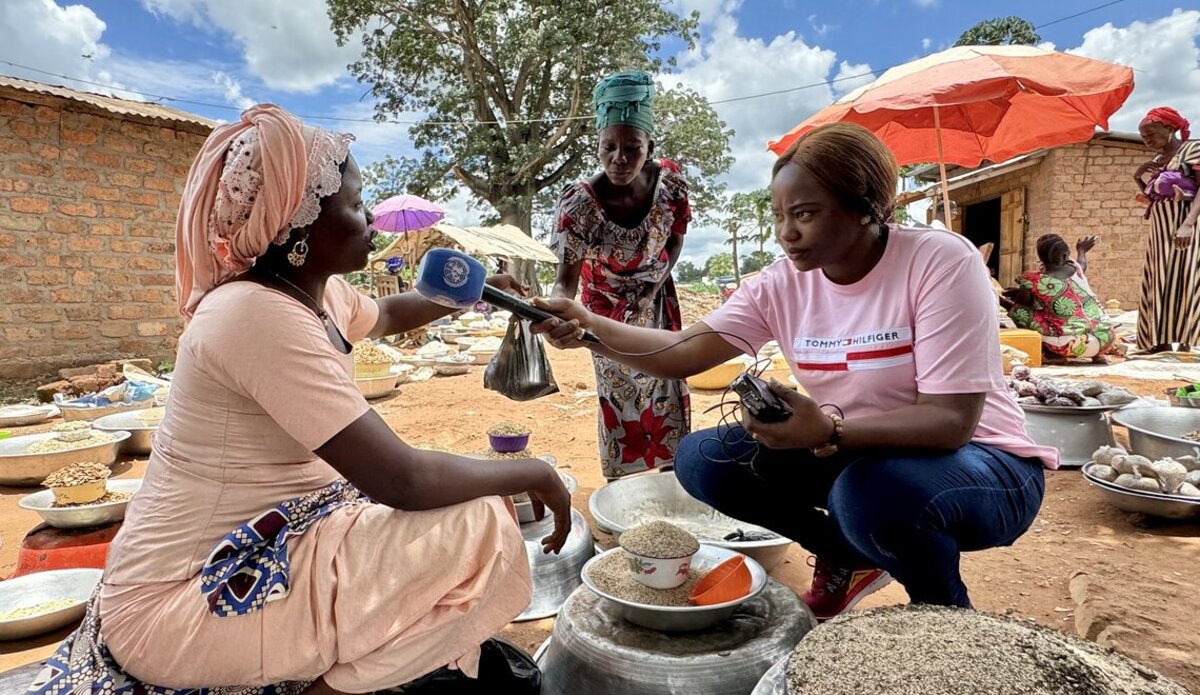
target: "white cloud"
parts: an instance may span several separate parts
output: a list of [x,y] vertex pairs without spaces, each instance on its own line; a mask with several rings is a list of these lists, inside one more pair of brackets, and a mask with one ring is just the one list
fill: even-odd
[[823,37],[832,31],[838,28],[838,26],[825,23],[818,23],[818,14],[812,14],[808,16],[807,21],[817,36]]
[[876,76],[869,64],[852,64],[846,61],[841,61],[839,69],[832,82],[832,89],[838,97],[874,81]]
[[[60,6],[53,0],[4,0],[0,5],[0,45],[4,46],[4,53],[16,62],[48,72],[102,82],[109,82],[98,65],[111,53],[109,47],[100,41],[107,25],[88,7],[81,5]],[[5,72],[15,76],[41,82],[63,83],[60,79],[38,72],[5,66]]]
[[[817,86],[754,99],[714,105],[716,112],[736,133],[730,145],[735,164],[724,178],[730,192],[746,191],[766,186],[775,156],[766,149],[768,141],[780,136],[834,99],[833,90],[824,82],[830,78],[837,62],[833,51],[810,45],[793,31],[768,41],[738,35],[736,19],[726,14],[715,22],[695,51],[679,56],[679,73],[661,78],[669,85],[679,82],[713,101],[753,95],[801,85]],[[696,225],[689,233],[682,256],[701,264],[708,256],[728,248],[723,245],[725,234],[719,230]]]
[[355,40],[339,48],[330,25],[325,0],[256,0],[252,2],[239,2],[228,0],[141,0],[148,11],[206,30],[227,33],[237,42],[244,56],[247,70],[270,88],[294,92],[310,93],[350,77],[346,66],[360,55],[361,47]]
[[940,0],[913,0],[913,3],[917,6],[923,8],[930,8],[935,6],[939,4]]
[[224,88],[224,97],[227,101],[243,111],[255,105],[256,101],[247,97],[243,94],[241,82],[227,73],[222,71],[217,71],[212,73],[212,77],[213,81]]
[[932,40],[927,37],[921,40],[922,49],[927,51],[931,48],[932,44]]
[[1067,52],[1127,65],[1135,69],[1135,89],[1123,107],[1112,119],[1111,128],[1135,133],[1139,121],[1151,107],[1166,105],[1175,108],[1195,123],[1200,124],[1200,47],[1196,46],[1200,33],[1200,10],[1175,10],[1171,15],[1147,22],[1136,21],[1126,27],[1115,27],[1110,23],[1088,31],[1079,47]]
[[694,11],[699,12],[701,25],[708,25],[726,16],[733,14],[742,5],[742,0],[669,0],[669,6],[672,11],[682,16],[688,16]]

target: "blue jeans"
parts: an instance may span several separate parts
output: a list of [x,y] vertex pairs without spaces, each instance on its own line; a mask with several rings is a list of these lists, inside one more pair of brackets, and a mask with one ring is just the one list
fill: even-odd
[[960,552],[1010,545],[1030,527],[1038,512],[1044,493],[1044,471],[1039,459],[1020,458],[994,448],[973,443],[953,452],[891,451],[861,451],[820,459],[807,450],[770,450],[757,445],[740,426],[695,431],[680,442],[675,459],[675,472],[690,495],[737,519],[757,524],[794,540],[819,557],[843,568],[881,568],[903,585],[914,603],[971,607],[968,592],[960,574]]

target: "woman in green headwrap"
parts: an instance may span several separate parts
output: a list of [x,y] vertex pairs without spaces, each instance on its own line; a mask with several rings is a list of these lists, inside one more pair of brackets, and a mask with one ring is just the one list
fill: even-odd
[[[602,170],[589,179],[569,185],[558,200],[552,245],[560,260],[553,296],[574,299],[578,291],[582,303],[593,313],[636,326],[681,330],[682,322],[671,272],[677,262],[691,215],[686,184],[679,165],[666,159],[653,159],[653,79],[643,72],[622,72],[600,80],[593,93]],[[677,443],[690,429],[689,398],[685,382],[652,377],[598,355],[593,355],[598,390],[600,456],[604,475],[610,479],[672,463]]]

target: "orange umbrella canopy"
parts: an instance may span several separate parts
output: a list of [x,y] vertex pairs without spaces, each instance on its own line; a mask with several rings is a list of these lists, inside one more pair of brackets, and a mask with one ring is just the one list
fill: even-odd
[[[794,141],[813,128],[835,122],[854,122],[871,130],[891,148],[900,165],[942,161],[975,168],[984,160],[1000,162],[1034,150],[1089,140],[1098,126],[1107,129],[1109,117],[1120,108],[1133,89],[1133,70],[1128,67],[1031,46],[960,46],[890,69],[874,82],[851,92],[768,145],[777,154],[783,154]],[[944,156],[939,158],[938,123]]]

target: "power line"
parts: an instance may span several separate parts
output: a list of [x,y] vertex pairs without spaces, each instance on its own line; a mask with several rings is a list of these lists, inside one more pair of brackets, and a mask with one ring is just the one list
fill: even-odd
[[[317,115],[294,114],[301,119],[335,122],[402,125],[461,126],[495,125],[592,120],[592,115],[531,119],[440,121],[410,121],[394,119],[377,120],[372,118],[360,118]],[[238,107],[150,93],[116,87],[112,85],[56,73],[2,59],[0,63],[32,72],[93,86],[148,98],[157,102],[167,102],[242,112]],[[787,88],[737,97],[707,101],[708,105],[713,106],[780,95],[874,76],[873,72],[867,72],[839,77]],[[1127,0],[1112,0],[1073,14],[1034,26],[1034,29],[1042,29],[1120,4]],[[884,72],[902,64],[885,67]]]

